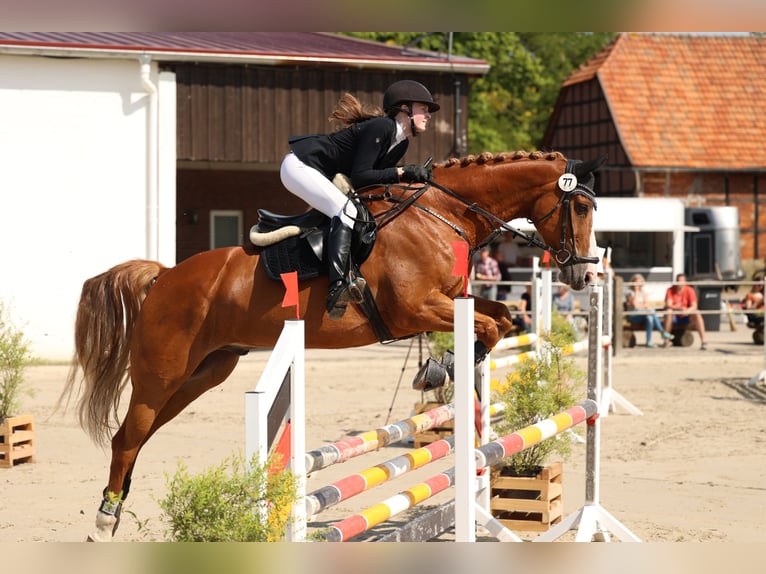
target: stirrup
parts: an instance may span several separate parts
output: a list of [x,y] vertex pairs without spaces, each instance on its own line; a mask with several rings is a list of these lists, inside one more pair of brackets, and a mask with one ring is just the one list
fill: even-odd
[[367,286],[366,280],[362,277],[351,274],[346,290],[348,301],[356,303],[361,303],[364,299],[364,291]]

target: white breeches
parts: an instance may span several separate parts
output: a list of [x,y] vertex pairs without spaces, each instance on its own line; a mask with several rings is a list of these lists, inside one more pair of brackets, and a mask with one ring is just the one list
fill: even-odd
[[344,225],[353,228],[357,212],[356,208],[338,188],[319,171],[305,164],[292,153],[288,153],[281,164],[280,175],[283,185],[292,193],[330,218],[338,216]]

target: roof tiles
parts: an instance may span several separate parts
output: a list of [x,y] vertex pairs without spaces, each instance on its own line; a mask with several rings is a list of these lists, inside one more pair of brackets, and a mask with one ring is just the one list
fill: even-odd
[[766,157],[762,150],[766,137],[766,38],[759,36],[655,35],[631,33],[620,35],[613,43],[566,79],[564,87],[598,77],[626,151],[634,166],[710,169],[745,169],[766,166]]

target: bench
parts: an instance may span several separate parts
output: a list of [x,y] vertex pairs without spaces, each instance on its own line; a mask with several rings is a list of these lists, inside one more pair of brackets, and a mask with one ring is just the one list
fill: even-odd
[[[684,325],[674,325],[671,332],[674,337],[671,341],[674,346],[689,347],[694,343],[694,338],[693,331],[697,330],[695,324],[691,323]],[[623,317],[622,333],[623,347],[634,348],[637,343],[635,333],[636,331],[645,332],[646,328],[645,324],[631,323],[626,316]],[[661,317],[660,321],[662,324],[663,320]]]

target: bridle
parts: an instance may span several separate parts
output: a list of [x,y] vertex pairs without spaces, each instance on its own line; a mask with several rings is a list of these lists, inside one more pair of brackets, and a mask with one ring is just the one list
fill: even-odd
[[[594,211],[597,206],[595,192],[591,186],[586,185],[575,178],[576,183],[571,190],[564,190],[557,202],[549,212],[536,220],[528,220],[535,225],[551,217],[560,207],[564,210],[559,249],[555,250],[548,248],[560,265],[584,263],[598,263],[598,257],[588,257],[578,256],[576,252],[576,241],[572,242],[575,252],[571,253],[566,249],[567,229],[568,222],[574,231],[571,209],[571,200],[573,195],[580,195],[585,197],[592,203]],[[567,160],[566,174],[574,174],[574,167],[577,163],[573,160]],[[591,179],[595,181],[595,177],[591,173]]]
[[[411,205],[431,215],[449,226],[470,245],[471,254],[489,244],[500,235],[509,232],[525,241],[528,246],[533,246],[549,252],[554,256],[556,262],[562,266],[569,265],[598,263],[599,257],[577,255],[576,245],[573,241],[574,252],[570,252],[566,247],[567,235],[567,223],[573,226],[571,208],[572,196],[581,195],[591,201],[594,211],[596,207],[595,192],[591,186],[581,182],[574,175],[574,167],[577,162],[568,159],[565,174],[571,174],[571,179],[576,183],[569,189],[563,189],[559,183],[562,193],[557,202],[550,211],[538,219],[529,221],[535,225],[549,218],[559,209],[563,209],[561,236],[558,248],[551,247],[542,241],[515,228],[488,211],[444,186],[430,179],[419,189],[404,199],[394,196],[390,189],[392,185],[387,185],[384,194],[359,196],[359,199],[374,200],[383,200],[396,204],[384,213],[376,220],[378,230],[383,227]],[[418,204],[417,200],[431,187],[435,188],[462,203],[471,211],[486,219],[493,230],[483,241],[473,247],[466,234],[459,226],[428,207]],[[591,174],[591,180],[596,179]]]

